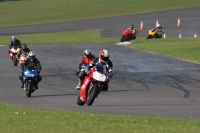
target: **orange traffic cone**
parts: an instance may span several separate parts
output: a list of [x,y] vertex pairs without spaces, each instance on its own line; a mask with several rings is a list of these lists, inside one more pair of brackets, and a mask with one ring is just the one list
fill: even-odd
[[182,36],[180,32],[179,34],[179,38],[183,37]]
[[180,22],[180,18],[178,18],[178,22],[177,25],[178,27],[181,26]]
[[166,38],[166,35],[164,31],[163,38]]
[[197,35],[198,34],[194,33],[194,37],[197,37]]
[[157,18],[156,23],[156,27],[157,27],[159,23]]
[[143,25],[143,21],[141,21],[140,31],[141,30],[145,29],[144,28]]

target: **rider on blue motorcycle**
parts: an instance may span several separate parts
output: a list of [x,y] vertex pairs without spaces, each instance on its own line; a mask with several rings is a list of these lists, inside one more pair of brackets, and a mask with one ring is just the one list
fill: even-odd
[[35,66],[37,70],[38,73],[37,80],[35,83],[36,89],[38,89],[38,84],[42,79],[43,78],[39,75],[42,68],[40,62],[35,56],[36,56],[34,51],[30,51],[29,54],[29,59],[26,60],[23,65],[20,66],[20,68],[22,71],[19,77],[19,78],[22,82],[21,88],[24,88],[24,84],[23,79],[25,67],[30,65],[31,66]]

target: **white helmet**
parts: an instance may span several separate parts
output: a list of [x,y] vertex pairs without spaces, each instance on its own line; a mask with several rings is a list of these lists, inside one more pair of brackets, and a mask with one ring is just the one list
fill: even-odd
[[109,55],[110,57],[108,50],[102,49],[104,50],[101,50],[99,54],[99,58],[100,58],[102,62],[107,62],[109,59]]
[[12,39],[16,39],[16,36],[12,36]]
[[34,51],[30,51],[29,54],[29,56],[35,56],[35,52]]
[[29,54],[29,58],[32,60],[36,59],[35,58],[35,52],[34,51],[30,51]]

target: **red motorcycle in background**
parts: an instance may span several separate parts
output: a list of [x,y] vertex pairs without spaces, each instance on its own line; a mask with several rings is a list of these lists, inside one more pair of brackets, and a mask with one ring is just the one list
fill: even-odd
[[79,93],[77,104],[80,106],[84,105],[85,103],[89,106],[91,106],[93,103],[95,99],[99,94],[102,90],[103,88],[107,83],[109,78],[108,77],[108,72],[106,71],[105,64],[104,66],[100,63],[99,63],[91,69],[91,71],[89,75],[85,76],[83,84],[80,89],[80,95]]
[[14,64],[14,66],[17,66],[18,61],[17,56],[16,56],[19,49],[19,47],[17,46],[12,46],[9,52],[10,56],[10,58]]
[[123,31],[123,36],[121,38],[121,42],[127,41],[134,40],[136,39],[136,35],[138,32],[139,31],[134,31],[136,32],[132,33],[128,30],[127,29]]

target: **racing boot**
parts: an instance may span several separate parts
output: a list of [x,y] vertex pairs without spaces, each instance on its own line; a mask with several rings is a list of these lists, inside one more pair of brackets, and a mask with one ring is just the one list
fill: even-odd
[[38,83],[35,83],[35,88],[38,89],[40,89],[38,87]]
[[21,88],[24,88],[24,85],[22,83]]
[[80,90],[81,86],[81,84],[80,81],[76,87],[77,90]]
[[24,82],[22,82],[21,88],[24,88]]
[[80,90],[82,83],[80,79],[79,82],[77,86],[76,87],[77,90]]

